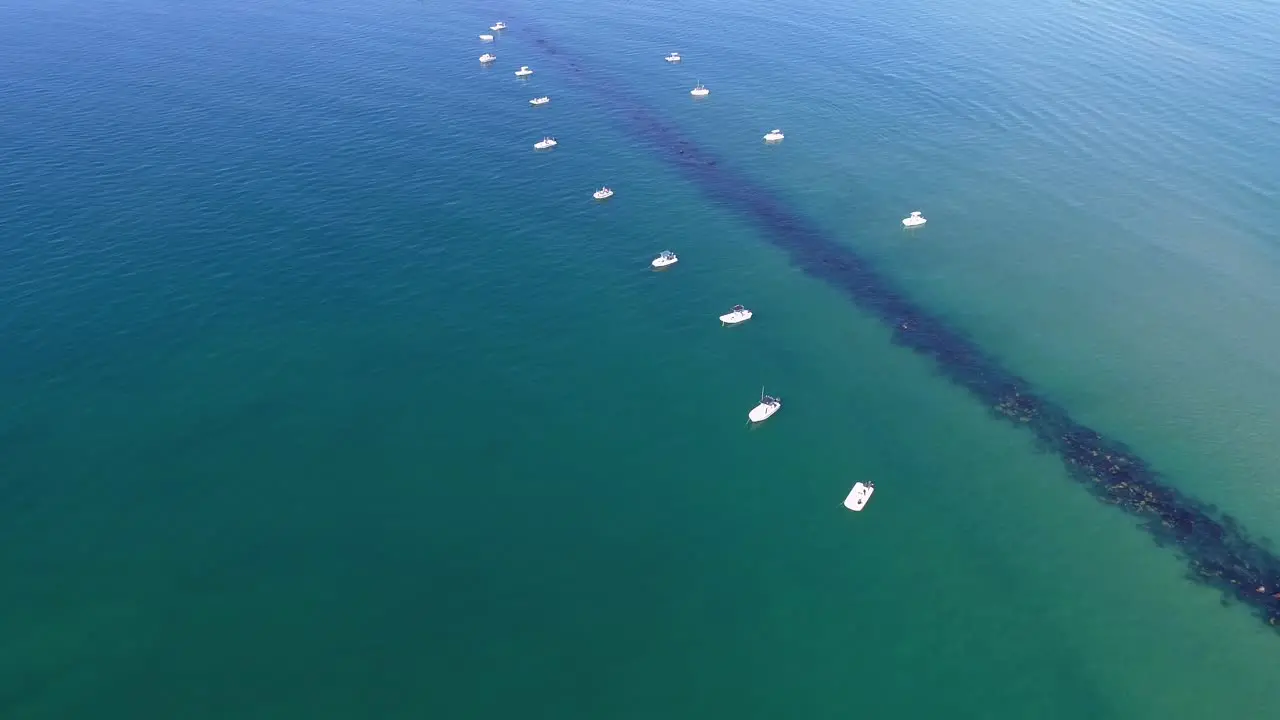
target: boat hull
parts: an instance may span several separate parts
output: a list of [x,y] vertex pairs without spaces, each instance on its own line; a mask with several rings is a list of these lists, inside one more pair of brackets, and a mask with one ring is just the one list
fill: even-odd
[[721,322],[727,325],[734,325],[742,323],[752,318],[752,313],[748,311],[743,313],[731,313],[720,316]]
[[749,412],[749,420],[753,423],[760,423],[770,418],[781,408],[781,404],[775,405],[767,405],[762,403],[758,405]]
[[843,503],[846,508],[852,511],[861,511],[866,505],[874,491],[874,486],[858,482],[853,487]]

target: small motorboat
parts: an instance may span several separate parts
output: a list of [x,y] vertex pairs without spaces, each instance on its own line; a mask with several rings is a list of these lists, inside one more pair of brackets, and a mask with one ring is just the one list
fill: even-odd
[[491,42],[494,40],[494,36],[491,34],[480,34],[479,39],[483,42]]
[[661,254],[650,263],[653,268],[661,268],[670,266],[675,264],[678,262],[678,258],[676,254],[667,250],[665,250],[660,253]]
[[728,325],[735,325],[746,321],[752,318],[753,312],[741,305],[735,305],[729,313],[720,316],[721,323]]
[[681,62],[682,58],[677,52],[671,52],[667,57],[666,55],[665,60],[670,63],[676,63]]
[[527,66],[521,66],[519,70],[514,73],[517,77],[526,77],[533,74],[533,71]]
[[506,29],[507,25],[501,21],[497,21],[494,25],[490,26],[490,29],[496,32],[501,31]]
[[694,89],[689,92],[692,96],[700,98],[709,95],[710,91],[703,85],[699,82]]
[[612,197],[615,192],[606,186],[593,193],[593,198],[597,200],[605,200]]
[[772,143],[779,142],[783,140],[785,136],[780,129],[774,129],[763,136],[763,141]]
[[857,482],[853,487],[843,503],[846,508],[852,511],[861,511],[866,505],[874,491],[874,483]]
[[542,105],[546,104],[550,102],[549,96],[543,96],[536,98],[532,99],[529,101],[531,105],[536,106]]
[[763,386],[762,389],[760,403],[749,412],[749,420],[753,423],[758,423],[768,419],[778,411],[782,405],[780,399],[765,394]]
[[909,217],[903,219],[902,222],[903,226],[908,228],[922,226],[928,221],[922,216],[920,211],[912,211]]
[[558,143],[555,139],[549,136],[546,136],[540,141],[534,144],[534,148],[538,150],[543,150],[555,147]]
[[479,57],[479,61],[484,64],[490,63],[496,60],[498,56],[486,53]]

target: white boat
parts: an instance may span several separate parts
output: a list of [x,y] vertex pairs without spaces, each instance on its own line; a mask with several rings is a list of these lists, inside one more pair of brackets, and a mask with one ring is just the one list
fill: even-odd
[[604,200],[614,196],[614,191],[606,186],[594,192],[593,195],[594,199],[599,200]]
[[521,66],[521,68],[513,73],[518,77],[526,77],[533,74],[533,71],[527,66]]
[[753,312],[741,305],[735,305],[729,313],[720,316],[721,322],[728,325],[735,325],[746,321],[752,318]]
[[704,97],[709,95],[710,91],[704,86],[699,82],[694,89],[690,90],[690,94],[695,97]]
[[479,34],[479,39],[484,42],[490,42],[494,40],[494,36],[490,34]]
[[651,262],[651,266],[655,268],[660,268],[670,266],[678,262],[678,258],[676,254],[667,250],[663,250],[660,255]]
[[482,63],[490,63],[496,60],[498,56],[486,53],[479,57],[479,61]]
[[917,227],[925,224],[928,221],[922,216],[920,211],[912,211],[909,217],[903,219],[902,223],[904,227]]
[[550,102],[549,96],[541,96],[543,97],[534,98],[529,101],[531,105],[535,106],[542,105],[546,104]]
[[494,25],[490,26],[490,29],[496,32],[504,30],[507,27],[505,23],[501,21],[497,21]]
[[780,129],[774,129],[763,136],[764,141],[772,143],[775,142],[779,142],[783,140],[785,136]]
[[866,505],[874,491],[874,483],[869,482],[867,483],[857,482],[853,487],[843,503],[846,508],[852,511],[861,511]]
[[674,63],[681,62],[682,58],[677,52],[671,52],[667,57],[666,55],[665,60],[670,63]]
[[554,147],[559,144],[554,138],[547,136],[540,141],[534,144],[534,148],[540,150],[549,149]]
[[749,412],[749,420],[754,423],[758,423],[768,419],[778,411],[782,405],[780,399],[764,394],[764,389],[762,386],[761,398],[760,403]]

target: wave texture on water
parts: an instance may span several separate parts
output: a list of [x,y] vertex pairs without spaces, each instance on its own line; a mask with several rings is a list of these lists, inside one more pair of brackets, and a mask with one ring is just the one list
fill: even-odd
[[939,318],[914,303],[862,257],[777,200],[777,195],[752,179],[729,168],[624,88],[619,79],[591,69],[554,41],[537,24],[522,20],[538,49],[567,72],[568,78],[606,96],[624,113],[630,133],[707,194],[749,218],[807,274],[843,291],[851,300],[892,329],[894,342],[933,359],[942,374],[986,404],[994,415],[1030,429],[1042,449],[1060,455],[1070,475],[1099,500],[1135,515],[1160,546],[1173,545],[1187,562],[1191,579],[1218,588],[1225,598],[1239,599],[1267,624],[1280,632],[1280,558],[1270,549],[1268,540],[1256,541],[1233,518],[1161,481],[1160,475],[1124,444],[1074,420],[1068,412]]

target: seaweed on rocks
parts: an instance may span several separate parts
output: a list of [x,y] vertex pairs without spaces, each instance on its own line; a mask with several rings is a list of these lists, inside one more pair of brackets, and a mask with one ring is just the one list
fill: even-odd
[[991,409],[992,415],[1031,431],[1039,448],[1059,455],[1070,476],[1102,502],[1118,507],[1136,517],[1159,546],[1174,546],[1188,565],[1188,577],[1218,589],[1225,600],[1233,598],[1247,605],[1266,625],[1280,631],[1280,559],[1264,543],[1256,542],[1230,517],[1163,482],[1159,474],[1125,445],[1074,420],[1067,412],[947,323],[915,303],[864,258],[785,205],[761,183],[718,162],[716,157],[626,89],[620,78],[592,69],[549,38],[535,23],[521,22],[521,27],[550,61],[571,72],[569,78],[612,102],[633,137],[698,186],[702,192],[750,220],[805,273],[842,291],[862,310],[879,318],[892,332],[893,342],[932,359],[938,371]]

